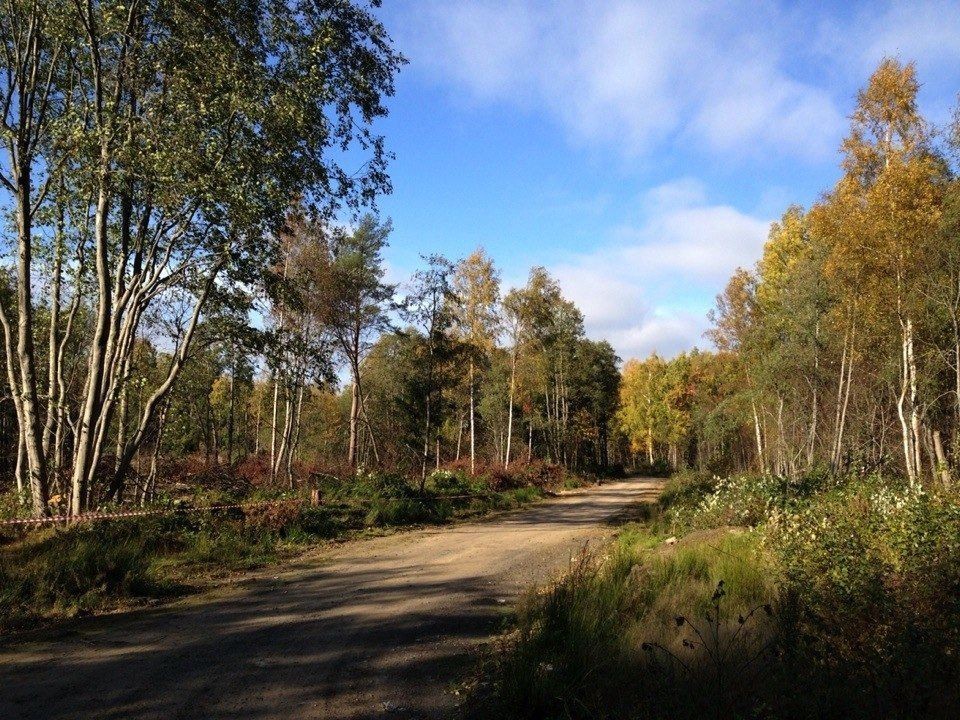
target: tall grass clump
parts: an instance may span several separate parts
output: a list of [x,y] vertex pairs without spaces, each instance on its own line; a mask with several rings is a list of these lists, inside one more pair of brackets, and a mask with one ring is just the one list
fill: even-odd
[[[702,710],[704,696],[687,693],[689,682],[701,682],[709,664],[705,660],[716,647],[728,643],[728,653],[747,652],[768,630],[756,621],[731,644],[727,642],[741,626],[736,619],[748,615],[759,606],[769,606],[772,591],[757,537],[749,533],[710,532],[672,545],[638,527],[627,526],[610,554],[600,562],[586,556],[579,558],[561,580],[541,593],[530,596],[520,607],[516,630],[507,640],[495,672],[493,699],[484,701],[484,710],[476,716],[528,718],[633,718],[640,709],[654,705],[666,713],[676,713],[685,707]],[[717,625],[708,645],[694,645],[690,631],[711,618]],[[715,614],[717,586],[724,587],[723,617]],[[674,683],[679,668],[685,665],[692,671],[688,682]]]
[[122,519],[30,532],[0,547],[0,629],[21,629],[40,620],[89,613],[147,599],[182,593],[203,578],[255,567],[277,559],[301,520],[300,510],[296,505],[247,515],[239,511],[216,515],[177,513],[166,516]]
[[108,598],[123,598],[161,590],[163,585],[151,571],[151,560],[163,542],[162,536],[147,529],[144,523],[105,523],[97,526],[71,528],[61,531],[44,531],[13,547],[0,549],[0,627],[15,625],[35,616],[40,609],[49,614],[71,615],[100,607]]

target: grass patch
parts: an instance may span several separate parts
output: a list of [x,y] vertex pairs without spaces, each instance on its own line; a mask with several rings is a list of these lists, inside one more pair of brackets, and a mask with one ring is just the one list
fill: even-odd
[[[768,573],[762,572],[763,554],[756,534],[721,531],[670,545],[644,527],[633,523],[625,527],[602,562],[583,556],[562,580],[545,591],[530,595],[520,606],[516,628],[496,664],[492,694],[477,703],[471,713],[477,717],[540,718],[612,718],[639,717],[638,712],[653,701],[666,713],[677,713],[685,708],[703,711],[703,704],[674,682],[677,668],[674,658],[693,666],[702,662],[707,648],[687,648],[695,626],[715,611],[715,595],[719,581],[724,580],[723,616],[715,642],[722,644],[740,627],[736,619],[771,601],[773,592]],[[732,657],[738,648],[747,653],[758,641],[754,628],[726,648]],[[677,617],[690,618],[680,625]]]
[[40,614],[70,616],[102,607],[111,601],[143,595],[162,595],[172,588],[153,573],[152,560],[163,547],[165,539],[153,524],[126,522],[39,532],[0,552],[0,617],[6,626],[16,626]]

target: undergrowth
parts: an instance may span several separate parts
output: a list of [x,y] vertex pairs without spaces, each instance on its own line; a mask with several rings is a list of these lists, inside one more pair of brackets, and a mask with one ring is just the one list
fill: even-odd
[[953,490],[929,489],[895,478],[811,474],[793,479],[745,475],[723,478],[689,472],[670,478],[649,523],[627,525],[602,559],[581,558],[559,582],[528,597],[519,610],[516,626],[492,661],[487,689],[476,694],[470,712],[475,717],[534,718],[872,718],[957,717],[960,699],[960,494]]
[[[181,594],[202,586],[207,578],[260,567],[323,540],[392,528],[441,523],[521,506],[539,499],[568,480],[564,472],[537,462],[508,475],[473,477],[460,470],[441,470],[429,476],[422,490],[417,483],[397,474],[362,472],[347,480],[329,476],[319,485],[321,504],[312,506],[302,496],[259,488],[242,497],[221,488],[196,491],[189,497],[162,497],[155,506],[169,514],[27,531],[6,530],[0,537],[0,633],[29,628],[44,619],[68,617]],[[212,513],[185,512],[189,508],[221,503],[254,502],[262,500],[291,500],[287,503]],[[6,499],[6,516],[16,514],[16,501]]]
[[[570,717],[595,718],[644,717],[644,709],[654,702],[664,718],[683,711],[700,712],[709,709],[686,683],[677,683],[677,669],[695,662],[690,630],[711,617],[717,621],[713,600],[721,581],[725,590],[724,614],[709,642],[722,645],[740,626],[736,619],[770,603],[773,590],[758,537],[754,534],[706,533],[672,545],[663,545],[664,538],[637,526],[626,527],[608,556],[599,562],[582,556],[558,583],[527,598],[520,607],[516,629],[497,662],[492,696],[484,699],[472,712],[478,717],[558,718]],[[769,638],[768,623],[757,620],[739,636],[729,653],[745,651]],[[691,681],[701,681],[709,668],[692,669]]]

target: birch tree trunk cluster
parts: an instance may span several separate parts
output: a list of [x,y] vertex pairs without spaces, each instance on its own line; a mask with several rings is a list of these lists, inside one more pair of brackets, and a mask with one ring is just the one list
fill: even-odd
[[754,269],[737,271],[718,300],[711,335],[718,352],[688,354],[669,362],[654,358],[626,366],[621,424],[637,450],[681,445],[680,462],[725,470],[739,468],[790,476],[820,468],[833,472],[899,472],[911,482],[951,483],[960,461],[960,355],[957,344],[960,242],[960,184],[955,173],[960,127],[932,128],[918,112],[916,98],[919,85],[913,65],[885,59],[859,94],[843,148],[842,176],[834,188],[808,210],[792,206],[772,228],[762,256]]
[[[519,457],[529,462],[535,457],[568,467],[607,468],[616,439],[610,433],[619,384],[619,360],[609,343],[586,340],[582,314],[572,302],[564,298],[557,282],[541,266],[531,269],[526,285],[512,289],[501,299],[498,275],[491,260],[480,250],[459,262],[452,279],[452,333],[466,357],[466,405],[459,417],[465,417],[469,434],[470,472],[476,471],[476,428],[479,417],[487,430],[487,449],[483,461],[501,465],[506,472],[517,458],[515,437],[525,438],[526,451]],[[478,402],[477,395],[481,388],[484,396]],[[448,396],[455,400],[456,390]]]
[[[47,0],[4,0],[0,5],[0,137],[5,155],[0,164],[4,217],[12,219],[4,235],[0,303],[6,391],[16,418],[15,477],[37,515],[51,512],[51,505],[75,513],[122,498],[128,478],[149,440],[155,460],[172,392],[199,343],[206,344],[216,333],[215,317],[246,303],[276,256],[290,197],[301,197],[320,214],[365,201],[388,188],[383,141],[369,124],[385,112],[381,99],[392,93],[392,79],[402,61],[367,5],[346,2],[305,4],[265,3],[186,5],[142,0],[83,2]],[[162,368],[132,413],[131,393],[143,394],[144,378],[134,376],[136,352],[148,345],[163,352]],[[349,174],[330,158],[332,148],[358,147],[370,157],[362,172]],[[286,385],[287,418],[296,415],[302,384]],[[186,304],[187,312],[173,319],[169,308]]]

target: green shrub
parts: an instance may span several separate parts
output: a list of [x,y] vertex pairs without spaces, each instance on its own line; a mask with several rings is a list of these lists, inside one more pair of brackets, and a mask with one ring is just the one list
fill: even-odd
[[442,521],[446,517],[441,515],[446,510],[447,506],[434,503],[424,498],[377,498],[372,503],[366,515],[366,524],[373,526],[400,526]]
[[14,490],[9,491],[0,492],[0,520],[4,520],[28,516],[30,507],[25,493],[19,493]]
[[823,494],[806,504],[776,515],[769,525],[770,544],[779,562],[785,607],[785,652],[812,677],[808,702],[828,700],[852,716],[891,716],[905,711],[925,716],[958,678],[960,646],[960,505],[956,494],[928,494],[916,484],[873,478]]
[[316,538],[327,538],[336,536],[348,523],[338,517],[335,509],[324,505],[319,506],[307,506],[302,509],[296,526],[290,529],[294,539],[301,542]]
[[395,473],[368,472],[370,473],[359,473],[349,489],[351,493],[355,498],[372,499],[384,499],[413,497],[418,494],[417,488],[403,475]]
[[442,495],[456,495],[479,494],[487,491],[486,484],[480,479],[471,478],[468,473],[461,470],[452,470],[442,469],[434,472],[428,477],[425,487],[430,491]]
[[701,502],[706,495],[715,490],[719,478],[709,473],[693,470],[686,470],[673,474],[668,480],[659,494],[658,503],[663,510],[675,506],[682,507],[695,506]]
[[681,473],[670,480],[661,496],[661,505],[666,509],[665,520],[677,532],[728,526],[756,527],[767,521],[774,513],[782,512],[801,505],[816,495],[843,487],[859,479],[851,477],[837,477],[817,471],[793,478],[770,475],[740,474],[721,479],[696,472]]

